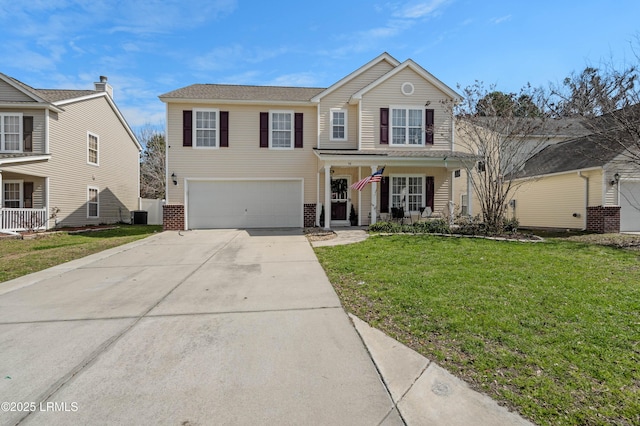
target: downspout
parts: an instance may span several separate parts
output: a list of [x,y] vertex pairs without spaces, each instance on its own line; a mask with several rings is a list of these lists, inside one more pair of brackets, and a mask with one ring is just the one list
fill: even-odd
[[584,179],[585,183],[585,204],[584,213],[585,211],[584,220],[584,225],[583,230],[587,230],[587,220],[589,201],[589,179],[587,176],[583,176],[581,170],[580,172],[579,170],[578,175],[580,178]]

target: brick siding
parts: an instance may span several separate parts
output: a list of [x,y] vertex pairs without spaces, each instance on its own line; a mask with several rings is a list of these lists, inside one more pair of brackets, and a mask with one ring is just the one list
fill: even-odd
[[185,211],[183,205],[176,205],[168,204],[163,206],[163,230],[184,230],[185,222],[185,216],[184,218]]
[[316,222],[316,204],[304,204],[304,226],[307,227],[314,227]]
[[599,233],[618,233],[620,230],[620,206],[597,206],[595,207],[587,207],[587,231]]

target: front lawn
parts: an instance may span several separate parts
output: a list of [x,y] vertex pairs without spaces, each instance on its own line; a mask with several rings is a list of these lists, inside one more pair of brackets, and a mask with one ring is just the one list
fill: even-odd
[[640,263],[638,252],[568,241],[549,241],[542,243],[525,243],[449,237],[397,235],[372,237],[359,244],[316,248],[316,253],[347,310],[441,365],[473,386],[538,424],[612,424],[623,425],[640,424]]
[[27,240],[11,239],[0,239],[0,283],[72,260],[140,239],[162,230],[162,226],[142,225],[120,225],[114,229],[77,233],[60,232],[40,235],[36,238]]

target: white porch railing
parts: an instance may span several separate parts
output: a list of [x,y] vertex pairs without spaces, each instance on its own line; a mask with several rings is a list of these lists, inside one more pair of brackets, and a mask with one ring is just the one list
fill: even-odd
[[48,220],[46,208],[37,209],[23,208],[0,208],[0,231],[13,231],[42,230],[46,229],[47,221]]

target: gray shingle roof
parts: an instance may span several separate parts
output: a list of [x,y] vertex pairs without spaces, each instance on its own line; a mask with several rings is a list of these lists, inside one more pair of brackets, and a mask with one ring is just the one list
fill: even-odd
[[510,176],[510,178],[522,178],[564,172],[581,170],[594,167],[599,167],[603,166],[611,161],[622,152],[622,147],[616,144],[612,144],[597,135],[590,135],[584,137],[550,145],[531,157],[525,164],[523,170]]
[[42,99],[47,102],[52,103],[63,100],[71,99],[94,94],[99,92],[92,90],[77,90],[55,89],[36,89],[12,77],[2,73],[2,75],[27,92],[32,94]]
[[227,85],[221,84],[195,84],[166,93],[160,96],[161,100],[182,99],[224,100],[245,101],[258,101],[309,102],[311,98],[323,91],[325,88],[291,87],[264,86]]

